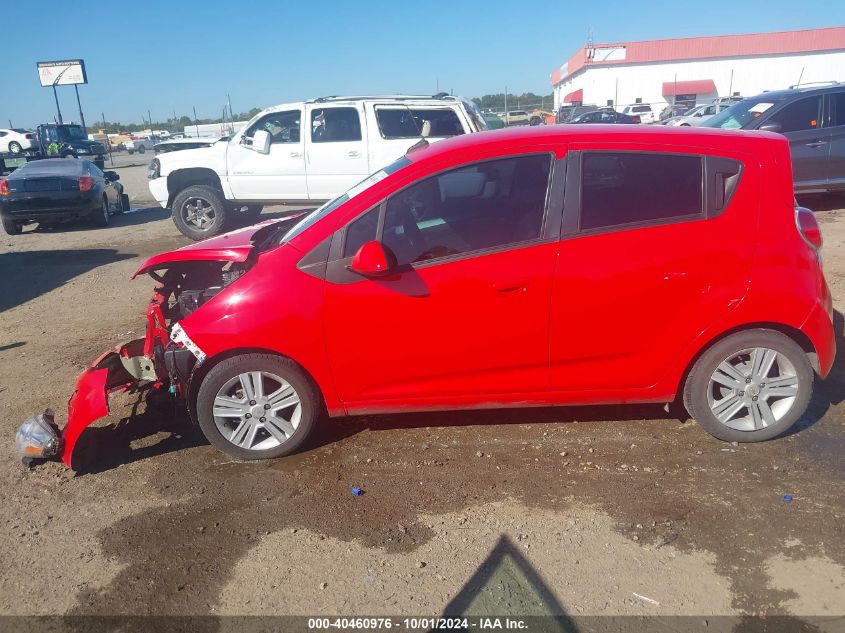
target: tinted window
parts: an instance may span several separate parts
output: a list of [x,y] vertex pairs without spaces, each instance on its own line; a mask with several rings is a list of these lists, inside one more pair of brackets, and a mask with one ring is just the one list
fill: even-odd
[[590,152],[584,154],[582,160],[581,229],[586,230],[632,223],[653,221],[701,213],[703,209],[702,192],[702,158],[695,156],[668,154]]
[[819,126],[821,107],[821,96],[816,96],[799,100],[786,106],[781,110],[770,117],[771,118],[763,123],[777,122],[781,125],[780,133],[810,129],[814,129]]
[[836,93],[830,94],[830,97],[833,108],[832,116],[830,124],[832,126],[838,126],[845,125],[845,92]]
[[254,136],[255,132],[261,130],[267,131],[270,135],[272,144],[295,143],[300,143],[300,122],[301,116],[300,111],[296,110],[268,114],[260,119],[246,132],[244,136],[249,137]]
[[406,108],[397,109],[393,108],[376,108],[376,118],[380,133],[384,139],[418,138],[422,135],[434,137],[445,137],[463,134],[463,128],[457,115],[453,110],[448,108],[423,110]]
[[343,252],[343,257],[351,257],[358,251],[363,244],[376,239],[376,235],[380,209],[378,207],[366,213],[362,216],[348,225]]
[[538,238],[541,234],[551,163],[550,155],[530,155],[490,161],[445,172],[411,186],[389,199],[386,210],[382,240],[395,254],[400,265],[515,243]]
[[312,128],[312,141],[316,143],[353,141],[358,141],[362,140],[360,119],[357,109],[348,107],[338,107],[336,108],[325,108],[312,110],[311,122]]

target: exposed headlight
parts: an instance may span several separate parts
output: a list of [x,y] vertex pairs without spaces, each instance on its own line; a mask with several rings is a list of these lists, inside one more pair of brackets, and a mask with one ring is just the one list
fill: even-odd
[[18,450],[24,458],[48,458],[58,454],[60,445],[60,439],[57,431],[53,423],[53,414],[49,409],[43,413],[28,418],[18,429],[15,439]]
[[79,154],[88,154],[89,152],[87,148],[80,148],[74,151]]
[[180,325],[177,323],[172,326],[170,336],[171,340],[178,345],[183,346],[191,352],[196,358],[199,364],[206,359],[206,354],[194,343]]

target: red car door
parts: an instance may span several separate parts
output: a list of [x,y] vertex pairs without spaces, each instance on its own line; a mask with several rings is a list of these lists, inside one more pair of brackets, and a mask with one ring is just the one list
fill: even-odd
[[[325,302],[326,341],[338,393],[351,413],[383,410],[418,409],[510,402],[524,394],[548,390],[548,356],[549,304],[560,217],[559,208],[548,212],[546,203],[554,158],[548,152],[482,162],[446,171],[411,185],[353,221],[336,234],[331,248],[339,256],[328,263]],[[360,245],[376,237],[396,256],[399,265],[394,275],[368,280],[345,268]]]
[[[702,331],[742,301],[749,282],[753,253],[751,246],[757,221],[758,185],[752,160],[745,169],[740,157],[733,159],[678,153],[637,152],[628,145],[625,150],[571,152],[560,256],[556,268],[551,313],[550,368],[552,389],[562,392],[579,392],[581,401],[623,401],[626,392],[646,389],[655,384],[672,363],[684,354]],[[737,213],[742,206],[749,212]]]

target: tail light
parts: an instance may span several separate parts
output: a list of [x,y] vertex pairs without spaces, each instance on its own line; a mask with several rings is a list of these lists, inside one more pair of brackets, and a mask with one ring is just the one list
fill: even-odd
[[79,191],[84,192],[92,190],[94,186],[94,181],[92,177],[88,176],[81,176],[78,178],[79,184]]
[[29,133],[28,133],[24,135],[24,138],[28,140],[32,140],[34,137],[34,135]]
[[638,124],[642,123],[641,122],[641,117],[638,115],[636,115],[632,117],[633,119],[633,123]]
[[807,244],[817,251],[821,249],[823,241],[820,227],[813,212],[807,208],[795,206],[796,225],[801,236]]
[[9,192],[8,184],[7,180],[3,180],[1,181],[0,182],[0,196],[8,196]]

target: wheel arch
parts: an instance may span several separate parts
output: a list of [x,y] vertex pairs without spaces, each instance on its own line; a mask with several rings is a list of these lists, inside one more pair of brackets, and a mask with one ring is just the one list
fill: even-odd
[[818,355],[815,347],[810,338],[798,328],[781,323],[761,321],[737,326],[721,332],[710,338],[702,345],[685,366],[676,389],[676,397],[683,393],[684,386],[690,372],[700,357],[715,344],[731,335],[746,331],[762,329],[776,331],[790,338],[802,348],[814,372],[818,373],[820,368]]
[[188,187],[196,185],[205,185],[213,187],[223,193],[223,187],[219,176],[213,169],[201,167],[193,167],[175,170],[167,175],[167,180],[168,198],[167,207],[171,208],[175,197],[182,191]]
[[193,423],[197,424],[197,397],[202,383],[205,377],[215,366],[224,361],[237,356],[249,354],[266,354],[293,361],[302,371],[314,387],[320,398],[322,407],[325,411],[326,405],[325,395],[319,383],[307,368],[294,358],[271,349],[256,347],[231,348],[209,358],[198,366],[194,367],[189,380],[186,396],[186,403],[189,415]]

